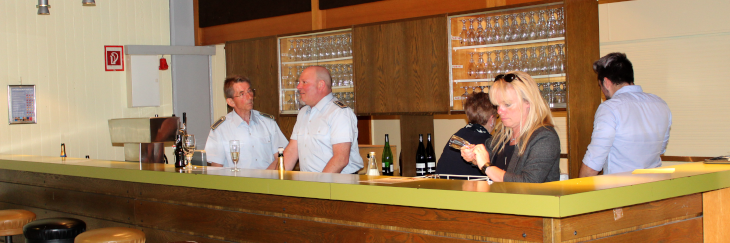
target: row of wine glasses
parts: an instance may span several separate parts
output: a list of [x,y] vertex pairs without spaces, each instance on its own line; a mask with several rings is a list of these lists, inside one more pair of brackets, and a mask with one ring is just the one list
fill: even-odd
[[290,61],[304,61],[328,59],[352,56],[352,42],[351,33],[320,37],[314,37],[303,39],[289,39],[289,48],[287,52],[287,56]]
[[[531,40],[560,37],[565,35],[564,14],[563,7],[558,8],[546,9],[542,10],[490,16],[462,19],[462,28],[459,37],[460,46],[481,45],[510,42]],[[474,30],[474,22],[476,21],[477,28]],[[485,22],[485,28],[482,27],[482,22]],[[469,26],[467,29],[467,22],[469,22]]]
[[283,106],[283,110],[287,110],[294,111],[298,110],[305,105],[301,100],[299,93],[295,91],[290,91],[292,92],[287,92],[286,91],[285,96],[289,98],[284,102]]
[[354,108],[355,102],[355,97],[354,92],[337,92],[333,93],[336,98],[337,98],[349,107]]
[[[457,100],[466,100],[467,97],[470,93],[469,94],[469,89],[471,89],[471,93],[479,93],[479,92],[484,93],[488,93],[489,89],[489,86],[487,85],[479,85],[475,86],[466,86],[460,87],[464,89],[464,93],[460,96],[458,97],[454,97],[456,101]],[[477,90],[478,87],[478,91]]]
[[[325,68],[330,71],[331,76],[332,80],[332,87],[347,87],[352,86],[353,82],[353,64],[322,64],[321,66]],[[311,67],[308,64],[303,66],[287,66],[287,74],[282,76],[282,84],[283,88],[288,89],[292,89],[296,88],[299,77],[305,68]]]
[[[538,46],[521,48],[498,50],[479,52],[469,52],[470,58],[469,63],[467,66],[466,73],[469,79],[492,79],[498,74],[506,73],[510,71],[522,71],[534,76],[552,74],[561,74],[565,72],[565,57],[564,44],[554,44],[556,45]],[[474,62],[474,54],[477,54],[478,60]],[[494,59],[491,57],[494,52]]]
[[543,98],[547,103],[552,104],[557,104],[566,103],[567,87],[567,82],[548,82],[546,83],[539,83],[537,84]]

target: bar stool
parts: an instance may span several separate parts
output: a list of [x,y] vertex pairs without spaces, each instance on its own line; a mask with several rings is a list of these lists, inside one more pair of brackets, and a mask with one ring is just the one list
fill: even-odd
[[86,226],[85,222],[78,219],[70,218],[49,218],[47,219],[40,219],[27,224],[23,228],[23,234],[26,239],[26,243],[73,243],[76,236],[82,233],[86,230]]
[[146,240],[144,232],[140,230],[131,228],[121,227],[108,227],[110,228],[105,228],[90,230],[81,234],[77,236],[74,242],[77,243],[145,243]]
[[0,210],[0,236],[5,236],[5,243],[12,243],[12,235],[19,235],[23,234],[23,227],[31,221],[35,220],[36,216],[34,213],[26,210],[14,209],[7,210]]

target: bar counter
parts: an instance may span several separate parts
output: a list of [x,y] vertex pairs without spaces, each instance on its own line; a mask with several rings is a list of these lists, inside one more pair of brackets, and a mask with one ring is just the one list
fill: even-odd
[[[189,173],[182,172],[171,165],[20,155],[0,155],[0,199],[2,208],[24,208],[32,211],[79,217],[92,221],[89,228],[98,225],[118,225],[140,228],[148,234],[149,242],[163,242],[179,240],[196,240],[200,242],[257,241],[404,241],[420,239],[430,242],[478,241],[565,242],[616,240],[640,241],[656,237],[680,237],[692,241],[717,234],[706,220],[727,217],[716,213],[709,214],[709,209],[726,207],[730,184],[730,165],[690,163],[662,168],[674,168],[675,172],[638,174],[624,173],[538,184],[522,183],[488,183],[484,181],[470,181],[298,172],[286,172],[282,179],[276,171],[258,170],[244,170],[233,172],[226,168],[199,168]],[[231,222],[212,222],[221,217],[230,217]],[[101,208],[89,204],[108,203]]]

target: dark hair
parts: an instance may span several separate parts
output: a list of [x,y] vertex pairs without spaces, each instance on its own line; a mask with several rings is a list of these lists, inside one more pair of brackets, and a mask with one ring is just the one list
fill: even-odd
[[624,53],[613,52],[615,53],[610,53],[593,63],[593,69],[597,76],[598,80],[602,85],[604,78],[608,78],[615,85],[627,83],[634,85],[634,76],[632,63],[629,61]]
[[233,76],[225,79],[224,84],[224,94],[225,98],[233,98],[234,94],[234,91],[232,87],[234,84],[239,83],[245,82],[249,84],[249,86],[251,86],[251,82],[250,81],[247,77],[239,76]]
[[491,116],[496,115],[496,111],[495,107],[491,102],[487,93],[478,92],[480,93],[473,93],[469,95],[464,103],[464,109],[470,124],[471,123],[481,125],[486,124]]

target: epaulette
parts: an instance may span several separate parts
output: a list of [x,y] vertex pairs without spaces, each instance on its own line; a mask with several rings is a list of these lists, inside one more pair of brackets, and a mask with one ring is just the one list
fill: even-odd
[[339,100],[333,100],[333,103],[340,107],[341,108],[347,108],[347,105],[346,105],[342,102]]
[[275,120],[274,116],[266,113],[260,112],[259,111],[260,115],[261,115],[270,119]]
[[211,125],[211,129],[214,130],[226,120],[226,116],[223,116],[213,124]]

